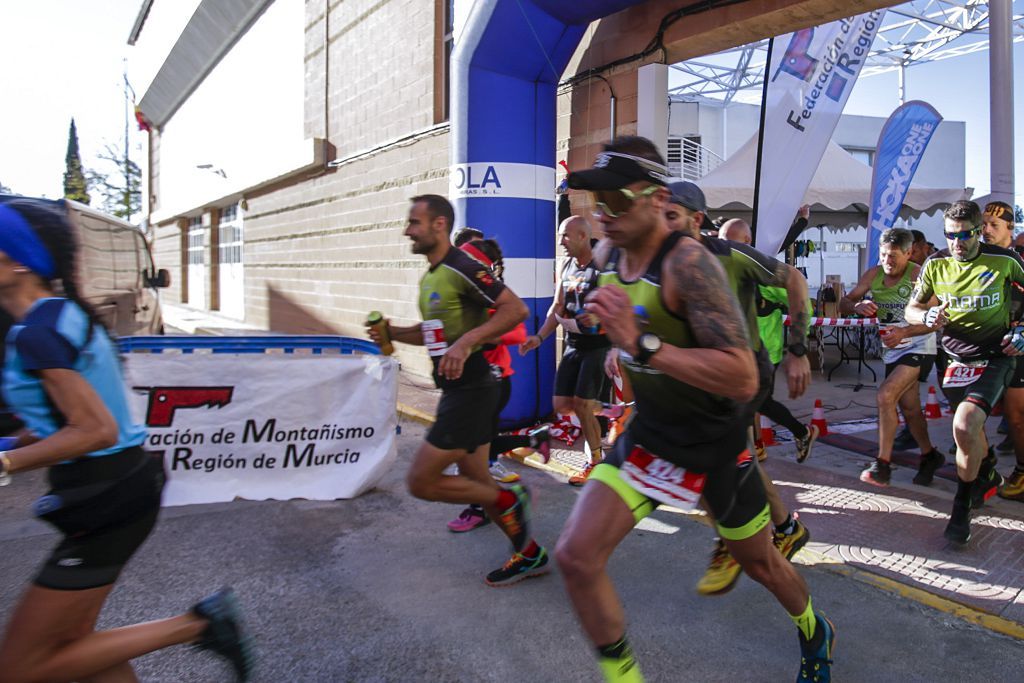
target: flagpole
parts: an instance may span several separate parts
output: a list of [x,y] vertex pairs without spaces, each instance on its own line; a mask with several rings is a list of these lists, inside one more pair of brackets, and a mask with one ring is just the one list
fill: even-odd
[[123,59],[124,104],[125,108],[124,151],[124,176],[125,182],[124,197],[125,221],[131,221],[131,187],[129,153],[129,83],[127,78],[126,65],[126,59]]
[[762,161],[763,141],[767,106],[767,96],[768,88],[771,77],[772,56],[774,37],[769,39],[767,55],[767,61],[765,66],[761,108],[760,114],[754,183],[752,217],[750,226],[751,232],[751,243],[756,246],[759,192]]

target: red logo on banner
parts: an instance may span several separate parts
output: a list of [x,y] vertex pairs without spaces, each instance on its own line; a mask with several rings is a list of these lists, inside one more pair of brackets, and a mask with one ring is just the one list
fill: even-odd
[[149,395],[146,417],[146,425],[150,427],[168,427],[172,425],[175,413],[179,409],[189,409],[203,407],[223,407],[231,402],[234,387],[133,387],[134,389],[147,391]]

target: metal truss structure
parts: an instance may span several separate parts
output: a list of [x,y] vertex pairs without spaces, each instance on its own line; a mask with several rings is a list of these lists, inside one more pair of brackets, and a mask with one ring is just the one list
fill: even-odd
[[[963,56],[988,49],[989,3],[976,0],[913,0],[907,3],[889,8],[861,74],[862,78],[896,70],[902,71],[910,66]],[[702,97],[729,102],[744,94],[759,99],[767,59],[768,39],[762,41],[670,66],[670,96],[674,99],[688,99]],[[1012,22],[1013,43],[1024,41],[1024,0],[1014,0]]]

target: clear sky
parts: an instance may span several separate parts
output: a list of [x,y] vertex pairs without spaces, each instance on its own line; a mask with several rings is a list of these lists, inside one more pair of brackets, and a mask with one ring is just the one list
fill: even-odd
[[[142,0],[7,0],[0,9],[0,61],[2,65],[3,105],[0,110],[0,182],[25,195],[61,196],[68,123],[75,116],[84,165],[96,166],[95,156],[107,143],[122,148],[125,116],[122,79],[122,60],[131,50],[126,41]],[[980,52],[969,56],[914,66],[907,70],[907,98],[928,100],[947,119],[967,122],[967,184],[975,188],[975,196],[989,193],[988,126],[988,52]],[[847,106],[847,113],[887,116],[897,107],[897,76],[895,72],[859,80]],[[1015,79],[1015,166],[1018,203],[1024,204],[1024,44],[1014,45]],[[143,136],[131,121],[131,155],[141,162]]]
[[[123,150],[125,112],[122,73],[124,56],[128,54],[127,39],[142,0],[6,0],[0,8],[0,82],[3,86],[0,110],[0,182],[23,195],[62,197],[68,128],[71,118],[75,118],[83,164],[88,167],[97,166],[94,157],[107,143]],[[131,154],[138,163],[143,138],[131,120]]]

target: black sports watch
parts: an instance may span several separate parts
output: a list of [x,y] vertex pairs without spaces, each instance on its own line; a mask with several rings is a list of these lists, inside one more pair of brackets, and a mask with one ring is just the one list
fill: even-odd
[[790,354],[797,357],[803,357],[807,355],[808,349],[806,345],[802,342],[796,342],[786,347]]
[[640,334],[637,340],[637,351],[634,355],[634,360],[641,365],[647,365],[652,356],[661,349],[663,343],[660,337],[653,333],[645,332]]

